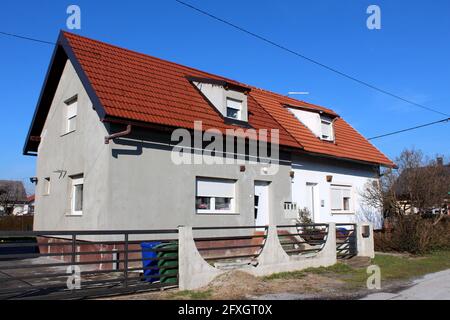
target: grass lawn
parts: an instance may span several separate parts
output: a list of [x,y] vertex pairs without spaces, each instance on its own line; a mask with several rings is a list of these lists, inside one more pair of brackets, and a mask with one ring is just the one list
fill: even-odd
[[[203,289],[190,291],[171,291],[159,293],[144,294],[143,299],[207,300],[212,299],[245,299],[249,296],[260,296],[277,293],[281,294],[288,293],[313,296],[326,299],[358,296],[367,292],[366,282],[369,276],[365,267],[356,268],[340,262],[330,267],[312,268],[301,271],[277,273],[266,277],[255,277],[243,272],[224,274],[215,285],[211,284]],[[396,288],[403,285],[405,281],[422,276],[426,274],[436,272],[450,268],[450,250],[445,251],[438,251],[431,254],[420,256],[415,256],[384,254],[378,254],[370,263],[379,266],[381,271],[382,283],[383,288]]]
[[[426,274],[436,272],[450,268],[450,251],[437,251],[431,254],[420,256],[402,256],[379,254],[372,260],[372,264],[380,267],[382,281],[390,282],[391,281],[406,280],[422,276]],[[312,268],[301,271],[280,273],[263,278],[266,280],[285,279],[296,279],[304,277],[308,274],[318,274],[342,280],[346,283],[348,289],[356,289],[365,287],[368,275],[365,268],[353,268],[343,263],[339,263],[330,267]]]

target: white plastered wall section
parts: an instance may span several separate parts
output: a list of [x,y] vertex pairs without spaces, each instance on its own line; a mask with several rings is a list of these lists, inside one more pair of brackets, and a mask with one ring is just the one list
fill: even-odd
[[[362,194],[364,191],[367,183],[371,183],[377,180],[377,168],[373,166],[348,161],[344,161],[328,158],[315,157],[306,155],[295,155],[292,160],[292,166],[294,173],[294,177],[292,185],[292,197],[294,202],[296,202],[299,209],[307,208],[314,212],[314,223],[321,223],[333,222],[340,223],[371,222],[376,229],[381,228],[382,220],[381,210],[365,205],[362,198]],[[331,205],[331,189],[333,185],[350,187],[351,191],[351,212],[341,213],[332,210]],[[314,192],[313,200],[310,199],[311,195],[311,185],[314,186]],[[332,182],[327,181],[327,176],[331,176]],[[312,204],[315,208],[309,208]]]

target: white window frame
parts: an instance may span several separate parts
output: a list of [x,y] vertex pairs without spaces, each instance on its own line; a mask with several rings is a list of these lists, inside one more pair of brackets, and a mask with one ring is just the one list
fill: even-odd
[[84,194],[83,195],[82,208],[82,210],[75,210],[75,206],[76,204],[75,202],[76,186],[81,185],[83,185],[83,193],[84,193],[84,177],[82,176],[76,176],[78,177],[73,177],[71,183],[71,200],[70,207],[71,205],[70,215],[77,216],[81,216],[84,214],[83,213]]
[[[330,209],[332,214],[354,214],[354,196],[353,189],[352,185],[344,184],[332,184],[330,187]],[[337,190],[340,192],[340,196],[341,208],[339,209],[333,208],[333,190]],[[349,194],[349,209],[347,210],[344,209],[344,198],[346,198],[344,193],[346,190]]]
[[[236,99],[228,97],[226,99],[226,105],[225,116],[230,119],[239,120],[243,119],[242,118],[243,101]],[[236,118],[228,116],[228,109],[238,110]],[[228,103],[231,102],[231,105]]]
[[44,196],[48,196],[50,195],[51,187],[51,178],[49,177],[45,177],[43,180],[43,194]]
[[[334,141],[334,134],[333,125],[333,121],[322,117],[320,118],[321,138],[321,139],[327,141]],[[327,125],[329,129],[329,135],[326,135],[323,129],[324,124],[325,125]]]
[[[64,134],[67,134],[76,131],[77,127],[78,104],[78,97],[76,94],[75,96],[65,101],[66,106],[65,115],[65,127]],[[75,128],[71,128],[70,126],[71,120],[75,122]]]
[[[236,180],[229,179],[215,178],[197,177],[196,180],[195,206],[196,214],[236,214]],[[199,183],[203,182],[206,184],[212,184],[217,183],[218,189],[220,189],[220,183],[232,184],[232,191],[228,191],[223,193],[219,190],[210,190],[206,193],[199,191]],[[230,198],[230,209],[226,210],[216,210],[216,198]],[[199,197],[210,198],[210,209],[196,209],[197,198]],[[229,188],[228,185],[225,189]]]

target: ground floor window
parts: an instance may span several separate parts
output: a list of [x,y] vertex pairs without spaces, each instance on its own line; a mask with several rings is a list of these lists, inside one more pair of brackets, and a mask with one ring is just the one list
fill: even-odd
[[331,211],[337,213],[349,213],[353,212],[352,195],[352,190],[351,186],[341,185],[331,185]]
[[71,214],[74,215],[82,215],[83,211],[83,198],[84,180],[83,175],[79,175],[71,177]]
[[233,213],[235,210],[235,187],[236,181],[234,180],[210,178],[197,178],[196,185],[196,213]]

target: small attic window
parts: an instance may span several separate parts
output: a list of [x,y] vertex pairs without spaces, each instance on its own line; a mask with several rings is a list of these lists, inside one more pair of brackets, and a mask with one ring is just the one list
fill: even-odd
[[241,120],[242,106],[242,101],[234,99],[228,98],[226,100],[226,114],[228,118],[236,119],[237,120]]
[[76,124],[78,107],[77,100],[78,102],[78,97],[76,94],[75,96],[65,101],[66,106],[65,115],[65,119],[66,121],[64,133],[68,133],[72,132],[76,130]]
[[332,123],[331,119],[326,119],[328,118],[321,117],[321,139],[323,140],[330,141],[334,141],[333,130]]

